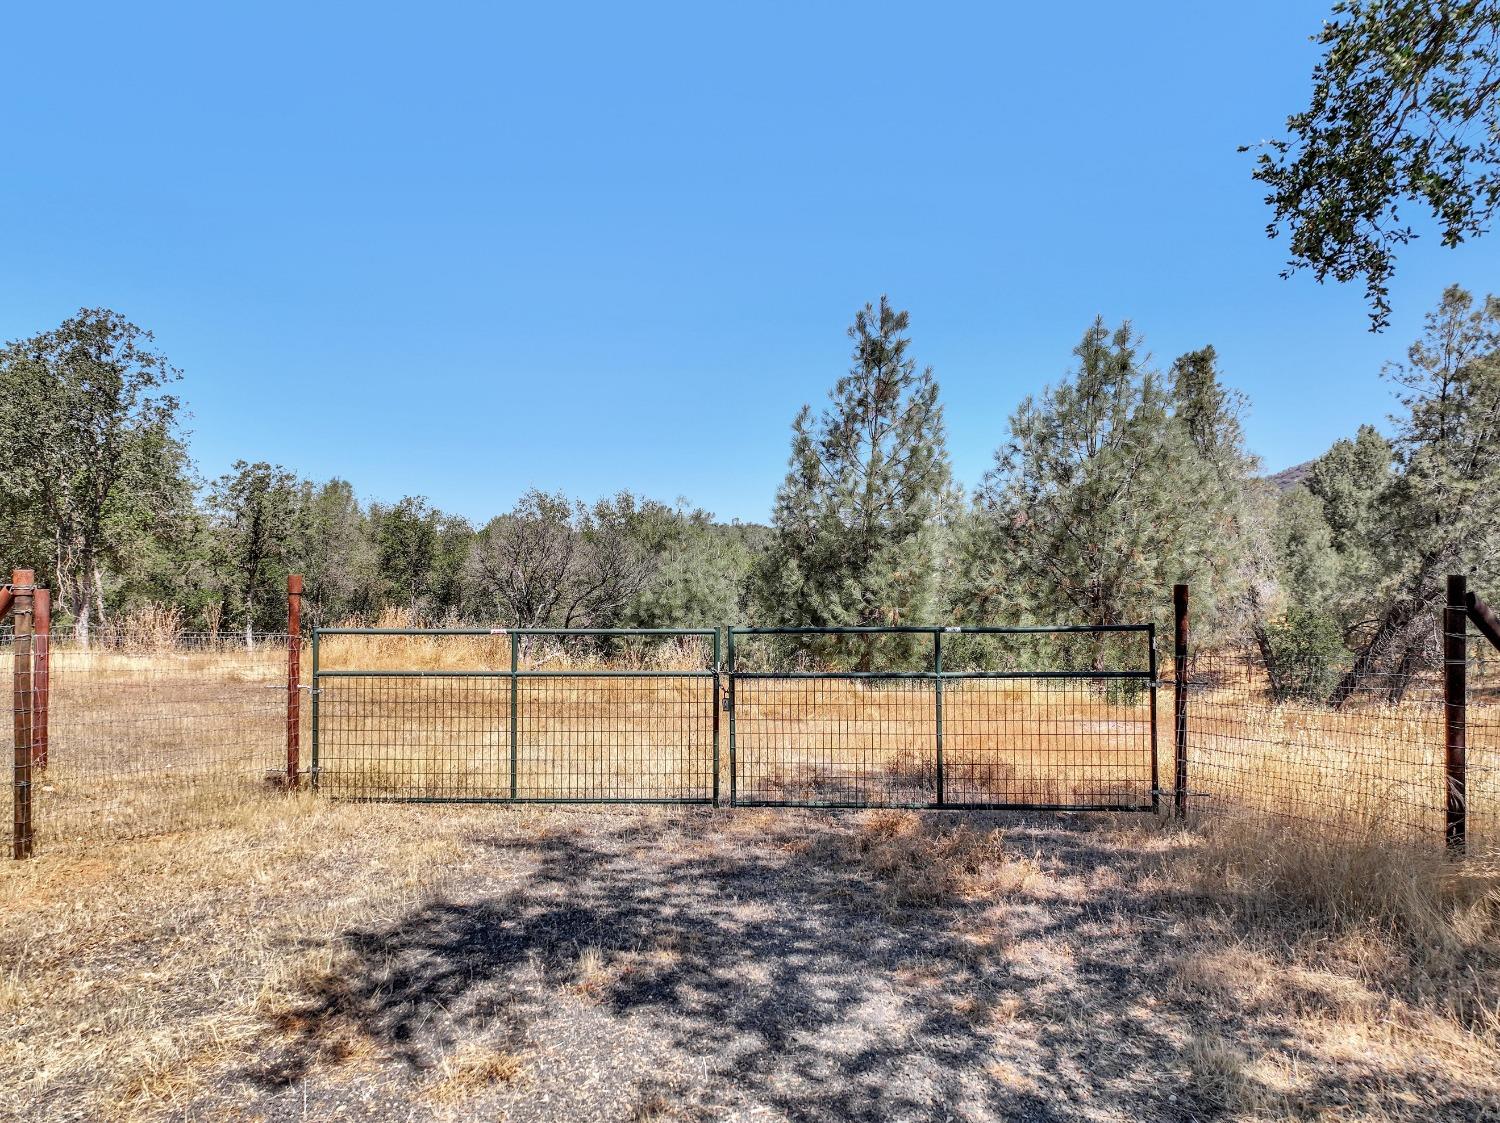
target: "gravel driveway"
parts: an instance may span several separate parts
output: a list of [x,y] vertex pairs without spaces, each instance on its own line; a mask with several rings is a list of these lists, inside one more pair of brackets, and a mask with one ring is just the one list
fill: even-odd
[[[968,819],[971,831],[1004,827],[1006,851],[1027,856],[1026,886],[1002,900],[952,899],[911,906],[893,902],[880,874],[851,857],[844,838],[859,817],[780,813],[739,822],[693,813],[676,816],[589,815],[535,840],[477,831],[464,841],[486,853],[493,875],[469,878],[390,923],[340,934],[332,973],[282,1015],[286,1036],[222,1086],[225,1107],[246,1087],[259,1091],[255,1111],[267,1118],[500,1118],[512,1120],[981,1120],[1184,1119],[1198,1117],[1169,1073],[1184,1030],[1157,1005],[1171,933],[1147,913],[1158,905],[1141,892],[1096,891],[1128,880],[1132,857],[1115,843],[1096,843],[1087,821],[1065,817]],[[518,1074],[435,1105],[427,1077],[459,1048],[518,1057]],[[357,1077],[338,1074],[341,1026],[379,1044],[377,1060]]]

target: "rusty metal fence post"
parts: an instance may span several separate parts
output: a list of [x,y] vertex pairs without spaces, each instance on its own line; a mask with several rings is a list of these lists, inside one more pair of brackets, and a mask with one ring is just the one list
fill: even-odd
[[1188,761],[1187,754],[1188,718],[1187,680],[1188,676],[1189,617],[1189,587],[1185,584],[1175,584],[1173,588],[1174,639],[1174,814],[1180,818],[1186,816]]
[[286,787],[294,791],[299,785],[300,763],[300,687],[301,629],[301,602],[303,590],[303,577],[293,573],[287,577],[287,686],[286,709]]
[[48,765],[50,684],[50,591],[42,586],[35,589],[33,654],[34,684],[32,744],[33,768],[37,771],[45,770]]
[[13,659],[13,733],[14,739],[13,804],[13,857],[18,860],[31,857],[33,850],[32,787],[32,639],[34,604],[34,573],[29,570],[15,570],[12,576]]
[[1467,807],[1466,772],[1467,680],[1467,642],[1468,599],[1465,576],[1450,574],[1447,578],[1446,602],[1443,614],[1444,710],[1445,719],[1444,758],[1446,796],[1445,835],[1448,850],[1461,856],[1466,850]]

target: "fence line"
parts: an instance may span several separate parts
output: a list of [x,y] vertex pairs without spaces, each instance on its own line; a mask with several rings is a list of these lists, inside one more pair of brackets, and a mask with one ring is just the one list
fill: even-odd
[[[1459,852],[1490,855],[1500,848],[1500,676],[1500,665],[1474,607],[1489,610],[1456,580],[1432,632],[1444,655],[1440,663],[1364,676],[1361,692],[1335,707],[1321,689],[1277,690],[1259,657],[1247,651],[1186,653],[1187,672],[1176,704],[1188,707],[1189,805],[1199,813],[1264,815],[1365,836],[1420,839]],[[1470,636],[1486,640],[1476,648],[1468,643]]]
[[[925,628],[833,630],[844,634],[814,639],[806,629],[735,629],[738,662],[727,677],[703,630],[606,647],[603,636],[470,628],[461,666],[446,666],[434,633],[401,629],[343,630],[350,643],[384,643],[387,659],[416,659],[409,675],[305,680],[300,630],[252,636],[116,626],[95,628],[87,640],[69,628],[50,630],[45,593],[20,570],[0,596],[16,627],[0,633],[0,657],[10,669],[14,738],[12,852],[209,826],[308,778],[318,779],[324,792],[370,798],[402,796],[376,783],[396,732],[410,740],[426,797],[602,801],[631,798],[714,800],[722,776],[732,803],[958,806],[1125,805],[1171,793],[1173,809],[1198,815],[1263,814],[1343,830],[1420,838],[1481,854],[1500,850],[1500,619],[1460,581],[1451,585],[1438,630],[1443,661],[1369,678],[1374,687],[1336,707],[1314,690],[1287,695],[1253,650],[1200,652],[1191,647],[1187,589],[1176,590],[1171,675],[1159,677],[1154,645],[1148,671],[1109,678],[1131,633],[1087,629],[991,629],[995,637]],[[1157,709],[1171,718],[1172,772],[1163,788],[1154,769]],[[326,732],[344,739],[344,757],[309,762],[302,751],[317,737],[319,704]],[[727,717],[733,767],[715,751],[720,715]],[[1121,748],[1134,770],[1127,780],[1105,748]],[[1071,669],[1049,682],[1046,660]],[[288,586],[293,626],[300,591]],[[1123,783],[1131,798],[1106,798]]]

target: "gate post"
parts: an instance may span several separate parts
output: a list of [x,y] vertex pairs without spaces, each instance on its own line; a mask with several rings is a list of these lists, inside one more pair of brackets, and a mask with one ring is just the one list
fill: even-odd
[[738,804],[738,771],[736,729],[736,664],[735,629],[732,624],[726,630],[727,658],[727,681],[725,697],[725,705],[728,716],[728,745],[730,794],[729,801],[731,808]]
[[1173,586],[1174,628],[1174,812],[1178,818],[1184,817],[1186,809],[1188,765],[1187,752],[1188,718],[1187,689],[1187,671],[1189,636],[1189,585],[1180,583]]
[[301,604],[303,589],[303,577],[298,574],[289,574],[287,580],[287,686],[286,709],[286,785],[289,791],[296,790],[299,785],[300,761],[300,674],[301,652]]
[[1446,805],[1445,824],[1446,845],[1451,853],[1462,856],[1466,848],[1467,805],[1466,776],[1467,630],[1468,604],[1466,578],[1461,575],[1448,575],[1446,590],[1446,603],[1442,618],[1444,673],[1445,756]]
[[510,633],[510,685],[508,735],[509,760],[508,764],[509,780],[509,799],[514,802],[518,797],[518,701],[520,645],[520,632],[513,628]]
[[711,683],[711,703],[713,711],[712,726],[712,806],[717,809],[720,805],[720,728],[721,664],[720,631],[716,624],[712,641],[712,659],[713,673]]
[[38,771],[46,769],[48,764],[49,705],[50,699],[50,590],[40,587],[35,590],[34,609],[34,700],[33,707],[32,754],[33,768]]
[[14,622],[13,645],[14,668],[13,673],[13,857],[17,860],[31,858],[33,851],[32,788],[32,705],[32,641],[34,602],[34,571],[17,569],[12,574],[12,617]]
[[1148,653],[1150,728],[1151,778],[1152,815],[1159,815],[1161,810],[1158,721],[1159,695],[1159,671],[1156,645],[1157,635],[1155,622],[1148,622]]
[[935,778],[936,806],[942,808],[945,803],[944,750],[943,723],[942,629],[933,629],[933,657],[935,696],[935,714],[936,724],[935,757],[936,773]]
[[320,665],[319,628],[312,629],[311,658],[310,722],[311,744],[310,767],[308,773],[309,788],[316,793],[319,787],[320,771],[319,712],[320,688],[321,684],[319,674]]

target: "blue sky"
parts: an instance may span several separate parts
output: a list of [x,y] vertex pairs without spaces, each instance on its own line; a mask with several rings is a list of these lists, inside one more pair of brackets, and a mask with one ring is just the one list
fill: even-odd
[[159,345],[183,371],[192,450],[205,476],[240,458],[275,460],[311,478],[347,477],[367,499],[417,494],[477,520],[503,510],[529,485],[592,497],[624,487],[667,500],[683,495],[725,518],[765,519],[785,466],[790,421],[803,401],[819,402],[847,364],[845,329],[858,306],[884,292],[912,314],[913,354],[938,372],[957,475],[971,485],[987,467],[1016,402],[1067,371],[1072,346],[1095,314],[1134,321],[1159,364],[1211,341],[1231,382],[1251,397],[1247,434],[1270,471],[1309,458],[1391,407],[1379,367],[1401,354],[1446,283],[1496,289],[1500,234],[1452,252],[1427,238],[1402,254],[1390,330],[1370,336],[1361,291],[1277,278],[1286,247],[1262,236],[1268,214],[1237,145],[1269,135],[1305,100],[1324,3],[1012,6],[991,4],[141,4],[9,5],[0,22],[8,52],[0,78],[0,336],[15,338],[53,325],[82,305],[109,305],[156,332]]

